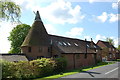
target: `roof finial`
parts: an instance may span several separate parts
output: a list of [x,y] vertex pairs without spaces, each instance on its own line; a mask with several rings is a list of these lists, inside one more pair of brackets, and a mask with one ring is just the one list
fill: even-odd
[[35,21],[41,21],[40,15],[38,10],[36,13]]
[[91,37],[91,43],[93,41]]

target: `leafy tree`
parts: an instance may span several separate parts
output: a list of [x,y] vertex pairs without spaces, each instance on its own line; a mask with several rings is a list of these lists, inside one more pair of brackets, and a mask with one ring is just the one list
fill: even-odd
[[20,16],[21,12],[20,6],[15,4],[16,3],[9,0],[0,0],[0,19],[5,20],[18,21],[19,21]]
[[106,41],[112,44],[113,46],[114,44],[114,40],[110,38],[106,38]]
[[11,47],[9,53],[20,53],[21,51],[20,47],[22,44],[25,38],[28,33],[28,32],[31,27],[29,25],[25,24],[20,24],[22,25],[18,25],[10,32],[10,36],[8,38],[9,41],[11,41]]
[[120,45],[118,45],[118,50],[120,50]]

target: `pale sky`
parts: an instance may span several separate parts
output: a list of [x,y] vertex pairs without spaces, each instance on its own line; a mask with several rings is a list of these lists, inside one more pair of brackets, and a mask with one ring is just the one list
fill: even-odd
[[[116,47],[118,44],[118,20],[119,22],[118,15],[119,17],[118,9],[118,5],[117,0],[46,0],[48,1],[42,0],[12,0],[16,2],[16,4],[20,5],[22,10],[21,19],[20,17],[21,22],[30,25],[32,25],[34,21],[35,15],[33,12],[34,11],[36,12],[38,9],[41,16],[41,18],[49,34],[57,35],[62,36],[70,37],[72,38],[76,38],[84,40],[85,38],[88,40],[90,40],[90,38],[93,38],[93,41],[96,42],[99,40],[104,40],[108,37],[113,39]],[[16,24],[12,24],[9,22],[3,21],[1,22],[0,23],[0,41],[2,46],[0,46],[0,53],[6,53],[9,51],[10,47],[10,43],[7,38],[9,36],[9,32],[16,26]]]

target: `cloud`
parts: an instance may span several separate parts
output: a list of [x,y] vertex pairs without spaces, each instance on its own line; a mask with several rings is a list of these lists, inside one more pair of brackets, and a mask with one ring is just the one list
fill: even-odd
[[117,2],[117,0],[79,0],[82,1],[91,3],[96,2]]
[[110,15],[109,13],[110,20],[109,18],[109,22],[114,22],[118,21],[118,14],[115,14],[111,13]]
[[66,36],[67,35],[71,37],[81,36],[79,35],[81,35],[84,29],[83,28],[75,27],[70,30],[71,31],[66,32]]
[[98,16],[97,17],[98,20],[104,23],[107,19],[108,18],[108,14],[105,12],[103,12],[102,15]]
[[89,3],[91,3],[95,2],[95,0],[89,0]]
[[10,22],[0,22],[0,43],[1,41],[0,46],[1,44],[0,49],[0,53],[8,53],[8,52],[10,49],[10,42],[9,42],[7,37],[8,37],[10,33],[9,33],[13,28],[14,26],[15,28],[16,24],[8,23]]
[[114,9],[118,9],[118,3],[112,3],[112,8]]
[[91,37],[89,36],[84,36],[84,39],[91,40]]
[[96,38],[94,39],[99,40],[105,40],[107,38],[104,36],[102,36],[100,34],[96,35]]
[[54,23],[60,24],[71,23],[69,24],[74,24],[78,23],[78,22],[83,20],[85,16],[81,14],[81,7],[78,5],[77,5],[73,8],[71,3],[70,2],[66,2],[62,0],[58,0],[58,1],[52,3],[46,7],[43,7],[39,9],[41,14],[41,16],[44,16],[42,17]]
[[39,0],[25,0],[27,1],[23,0],[25,1],[20,3],[26,3],[26,9],[33,11],[31,12],[35,11],[35,13],[38,9],[40,12],[40,14],[42,18],[50,21],[51,22],[59,24],[64,24],[66,23],[75,24],[83,20],[85,16],[85,14],[84,16],[81,12],[81,7],[78,5],[77,5],[73,7],[71,3],[72,2],[67,2],[63,0],[59,0],[53,1],[47,5],[45,6],[43,6],[41,5],[45,3],[43,3]]
[[105,23],[103,22],[109,21],[110,23],[118,21],[120,19],[117,17],[120,17],[120,14],[114,14],[112,13],[108,14],[107,12],[103,12],[100,16],[97,16],[93,15],[93,20],[95,21]]
[[[103,36],[99,34],[97,36],[96,34],[95,42],[98,42],[96,41],[101,40],[106,41],[106,38],[109,38],[113,39],[114,43],[114,46],[117,47],[118,47],[118,38],[112,36],[110,37]],[[120,39],[119,38],[119,40],[120,40]]]
[[57,31],[53,25],[49,24],[44,24],[46,29],[48,30],[46,31],[50,34],[53,34],[57,32],[55,31]]

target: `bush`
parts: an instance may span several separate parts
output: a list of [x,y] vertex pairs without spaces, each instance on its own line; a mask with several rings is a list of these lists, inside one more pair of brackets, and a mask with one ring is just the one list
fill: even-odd
[[63,72],[65,70],[67,63],[66,65],[66,60],[63,58],[57,58],[54,60],[51,58],[42,58],[40,59],[39,59],[31,61],[20,61],[16,63],[14,62],[10,62],[2,60],[1,59],[0,64],[2,64],[2,77],[5,78],[20,78],[18,79],[25,78],[30,78],[43,77],[51,75],[57,73]]
[[16,66],[16,72],[14,76],[16,77],[14,78],[34,78],[38,75],[38,71],[36,71],[37,67],[33,66],[27,61],[21,61],[17,63]]
[[9,62],[4,60],[0,60],[0,64],[2,65],[2,78],[12,78],[12,77],[14,74],[15,70],[14,69],[15,63],[13,62]]
[[66,68],[67,64],[67,60],[64,58],[55,58],[56,64],[54,71],[56,73],[64,72]]
[[37,67],[37,71],[39,72],[39,77],[42,77],[47,76],[53,74],[54,67],[55,65],[55,61],[53,59],[49,58],[43,58],[35,60],[34,60],[29,63],[32,64],[32,65]]

